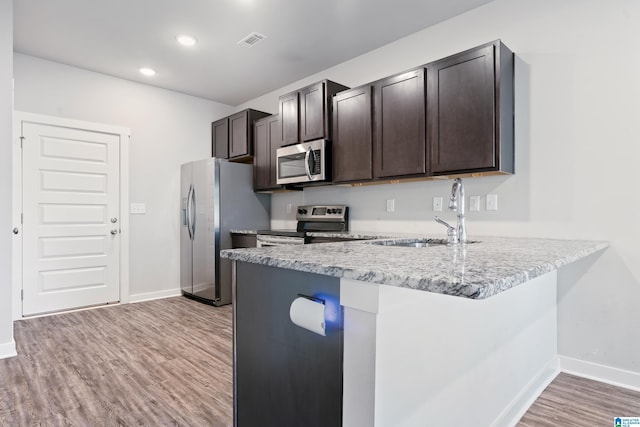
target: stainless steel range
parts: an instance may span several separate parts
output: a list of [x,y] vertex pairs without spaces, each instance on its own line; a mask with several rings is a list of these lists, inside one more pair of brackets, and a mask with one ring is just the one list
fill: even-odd
[[296,215],[297,225],[296,230],[259,230],[257,234],[257,247],[306,244],[307,243],[339,241],[343,238],[319,237],[316,238],[309,236],[309,232],[345,232],[349,230],[348,219],[348,206],[342,205],[313,205],[309,206],[298,206]]

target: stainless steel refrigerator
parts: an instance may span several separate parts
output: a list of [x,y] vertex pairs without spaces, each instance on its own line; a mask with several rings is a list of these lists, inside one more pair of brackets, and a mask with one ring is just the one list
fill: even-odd
[[181,166],[181,289],[183,295],[209,304],[218,306],[231,303],[231,260],[220,258],[220,250],[231,248],[230,229],[258,229],[269,228],[269,220],[270,202],[269,195],[254,193],[252,186],[252,164],[233,163],[222,159],[209,158],[203,160],[191,162]]

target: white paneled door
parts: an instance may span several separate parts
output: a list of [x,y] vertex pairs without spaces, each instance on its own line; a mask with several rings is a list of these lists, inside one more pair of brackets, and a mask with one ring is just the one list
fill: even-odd
[[120,265],[120,154],[121,134],[22,121],[22,210],[23,216],[22,267],[22,315],[26,316],[120,301],[119,269]]

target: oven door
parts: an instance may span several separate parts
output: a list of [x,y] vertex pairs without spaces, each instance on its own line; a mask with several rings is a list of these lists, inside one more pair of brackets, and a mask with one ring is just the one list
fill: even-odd
[[328,150],[328,145],[326,140],[316,140],[308,142],[294,145],[277,149],[277,162],[276,166],[277,174],[277,184],[285,184],[321,181],[328,179],[327,166],[329,161]]
[[257,235],[256,240],[256,247],[260,248],[261,247],[281,246],[288,245],[300,245],[305,243],[305,238],[303,237],[276,236],[273,235]]

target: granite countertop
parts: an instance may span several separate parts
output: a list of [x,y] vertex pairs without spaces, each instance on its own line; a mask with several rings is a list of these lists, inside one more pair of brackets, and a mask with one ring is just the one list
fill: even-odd
[[[221,251],[221,256],[234,260],[382,284],[476,299],[485,299],[565,265],[607,248],[608,242],[593,241],[498,237],[477,237],[478,242],[465,245],[437,245],[424,248],[389,246],[389,243],[411,240],[407,237],[379,238],[382,233],[378,233],[378,240],[359,241],[227,250]],[[351,238],[361,235],[365,238],[372,238],[374,233],[350,233],[341,235]],[[413,239],[425,237],[413,235]]]
[[253,229],[233,229],[229,231],[232,234],[240,234],[251,235],[255,235],[257,234],[257,230]]

